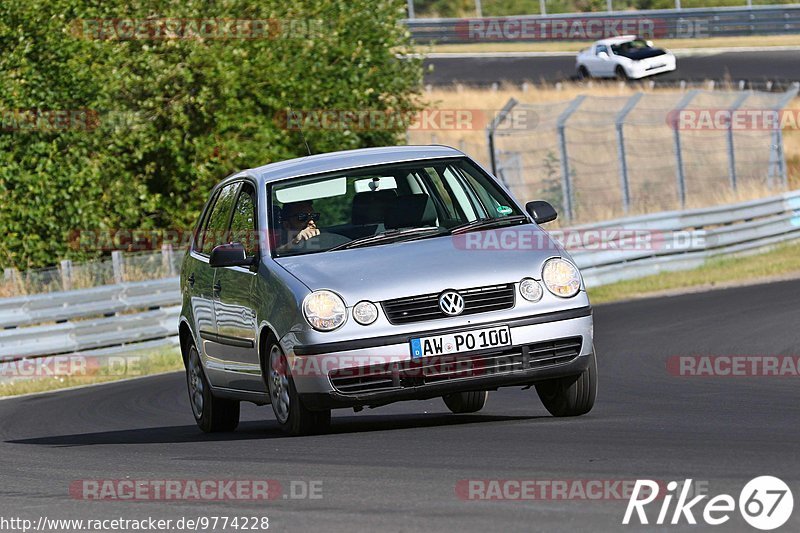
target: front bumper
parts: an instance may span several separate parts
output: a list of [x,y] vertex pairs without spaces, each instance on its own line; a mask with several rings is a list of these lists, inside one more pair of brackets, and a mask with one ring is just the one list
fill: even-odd
[[644,64],[636,64],[631,70],[629,77],[633,79],[639,79],[676,70],[676,62],[674,58],[668,58],[664,60],[663,64],[650,65]]
[[[546,379],[577,374],[587,368],[592,351],[593,333],[591,307],[583,307],[544,315],[422,332],[411,335],[402,335],[324,345],[294,346],[290,353],[290,363],[295,387],[309,408],[325,408],[369,405],[376,406],[402,400],[426,399],[461,391],[494,389],[499,387],[530,384]],[[413,361],[411,355],[410,338],[428,336],[502,325],[509,325],[511,336],[511,347],[472,352]],[[352,384],[364,382],[364,388]]]

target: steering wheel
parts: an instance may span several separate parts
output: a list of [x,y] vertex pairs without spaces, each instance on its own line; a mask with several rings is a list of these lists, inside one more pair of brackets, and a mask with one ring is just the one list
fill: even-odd
[[337,233],[327,232],[322,232],[318,235],[310,239],[303,240],[296,244],[291,243],[289,247],[293,250],[325,250],[349,242],[351,239]]

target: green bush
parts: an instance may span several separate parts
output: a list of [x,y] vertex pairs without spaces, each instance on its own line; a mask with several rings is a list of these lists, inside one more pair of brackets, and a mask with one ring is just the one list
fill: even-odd
[[[405,114],[419,107],[420,61],[397,59],[396,51],[409,47],[408,34],[397,21],[404,17],[404,4],[386,0],[221,1],[177,0],[152,1],[29,0],[0,3],[0,267],[26,268],[49,265],[63,258],[86,259],[100,252],[69,246],[75,230],[186,228],[192,225],[212,185],[233,171],[304,154],[306,149],[298,132],[285,129],[276,118],[287,110],[392,110]],[[148,18],[159,19],[267,19],[293,22],[292,31],[279,31],[270,38],[236,39],[92,39],[90,19]],[[398,143],[405,129],[401,125],[388,131],[310,130],[305,134],[314,152]],[[41,113],[56,110],[90,110],[89,128],[31,128],[19,110]]]

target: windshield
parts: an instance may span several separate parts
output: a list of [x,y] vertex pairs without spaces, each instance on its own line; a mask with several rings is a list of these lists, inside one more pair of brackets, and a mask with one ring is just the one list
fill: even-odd
[[488,176],[465,158],[428,160],[345,171],[319,176],[292,179],[269,185],[270,215],[273,222],[273,255],[280,256],[313,253],[359,245],[376,245],[411,238],[424,238],[448,233],[455,228],[474,221],[509,218],[509,222],[523,214],[502,189]]
[[617,44],[612,44],[611,48],[614,54],[625,56],[633,52],[651,48],[647,41],[640,39],[633,40]]

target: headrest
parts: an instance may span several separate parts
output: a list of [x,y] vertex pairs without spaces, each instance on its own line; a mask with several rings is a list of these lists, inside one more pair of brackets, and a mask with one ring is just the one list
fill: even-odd
[[398,196],[389,206],[386,216],[385,224],[387,228],[391,229],[435,225],[437,217],[436,211],[430,197],[426,194],[411,194]]
[[376,224],[381,223],[385,221],[387,208],[391,201],[397,197],[397,192],[393,189],[387,189],[385,190],[361,192],[354,195],[352,203],[352,223],[357,225]]

